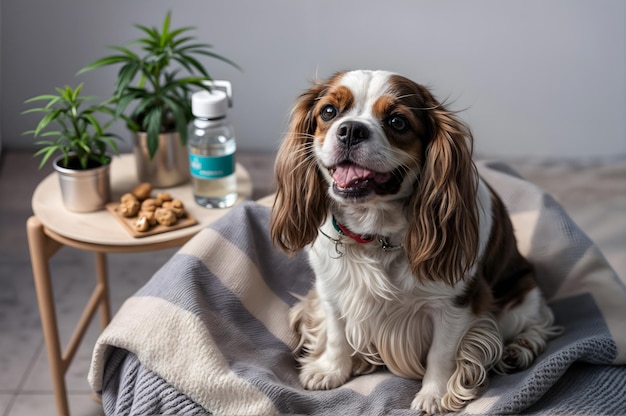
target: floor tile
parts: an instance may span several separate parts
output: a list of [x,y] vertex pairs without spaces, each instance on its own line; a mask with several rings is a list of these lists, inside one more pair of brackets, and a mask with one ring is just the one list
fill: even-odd
[[[91,389],[88,383],[87,378],[89,368],[93,349],[100,331],[99,320],[94,320],[90,326],[65,376],[66,388],[69,393],[90,393]],[[52,392],[52,383],[49,368],[49,364],[47,352],[43,347],[36,356],[23,385],[20,393],[25,393]]]
[[[13,416],[54,415],[56,412],[56,403],[53,394],[21,394],[16,397],[13,404],[5,416]],[[73,416],[102,416],[104,413],[101,405],[92,398],[91,394],[69,394],[69,400],[70,414]]]
[[4,336],[0,337],[0,393],[14,393],[18,391],[19,387],[29,372],[36,358],[42,350],[43,342],[42,334],[24,333],[16,328],[9,332],[10,336]]
[[32,277],[23,275],[23,266],[19,264],[0,262],[0,322],[0,393],[14,393],[18,386],[23,380],[33,360],[37,355],[43,341]]

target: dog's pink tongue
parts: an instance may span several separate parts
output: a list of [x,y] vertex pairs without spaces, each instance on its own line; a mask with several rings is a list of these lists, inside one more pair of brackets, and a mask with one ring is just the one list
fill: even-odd
[[357,165],[349,164],[344,164],[336,167],[336,168],[332,175],[334,180],[339,187],[346,188],[356,185],[360,181],[368,179],[372,179],[377,183],[381,184],[387,182],[391,177],[391,173],[378,173]]
[[356,165],[348,164],[337,166],[332,176],[337,185],[342,188],[346,188],[358,181],[372,177],[375,173],[365,168]]

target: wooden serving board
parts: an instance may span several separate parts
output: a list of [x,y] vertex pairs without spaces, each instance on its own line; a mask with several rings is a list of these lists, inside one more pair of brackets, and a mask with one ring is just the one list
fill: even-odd
[[130,217],[125,217],[120,213],[119,206],[122,205],[118,202],[113,202],[106,204],[106,208],[123,226],[133,237],[140,238],[163,233],[188,227],[198,223],[196,219],[186,212],[183,217],[179,218],[177,222],[171,226],[167,226],[159,224],[150,227],[147,231],[142,232],[135,230],[135,224],[138,219],[138,216]]

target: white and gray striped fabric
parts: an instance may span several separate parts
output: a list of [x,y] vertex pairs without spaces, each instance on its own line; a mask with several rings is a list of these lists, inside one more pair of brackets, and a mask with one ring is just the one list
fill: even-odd
[[[329,391],[306,391],[300,386],[296,362],[291,352],[297,340],[286,324],[288,309],[296,300],[293,294],[306,294],[314,278],[303,253],[290,259],[273,247],[268,236],[269,208],[249,201],[231,210],[227,215],[189,241],[132,297],[127,300],[98,340],[94,353],[88,379],[94,391],[102,396],[106,415],[174,414],[179,415],[260,415],[281,414],[334,415],[412,415],[408,408],[421,383],[392,375],[384,370],[350,380],[345,386]],[[547,350],[529,370],[506,376],[492,375],[490,385],[479,399],[469,404],[460,414],[488,415],[519,414],[626,415],[626,290],[596,247],[549,195],[515,175],[505,164],[478,162],[479,173],[498,191],[510,211],[521,252],[535,263],[542,288],[566,333],[550,342]]]

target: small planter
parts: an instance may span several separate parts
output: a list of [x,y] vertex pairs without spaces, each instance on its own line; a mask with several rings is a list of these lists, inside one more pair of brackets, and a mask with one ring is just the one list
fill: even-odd
[[133,132],[134,144],[134,152],[138,178],[140,182],[150,182],[154,187],[161,188],[173,187],[187,182],[190,178],[189,173],[189,163],[187,149],[182,143],[178,132],[164,133],[160,134],[158,138],[158,147],[154,157],[150,160],[148,149],[147,132]]
[[105,165],[97,165],[88,169],[72,168],[72,158],[70,158],[70,168],[59,166],[64,156],[58,156],[53,163],[53,167],[58,173],[63,201],[66,208],[71,211],[78,212],[91,212],[103,209],[106,203],[110,201],[110,163]]

